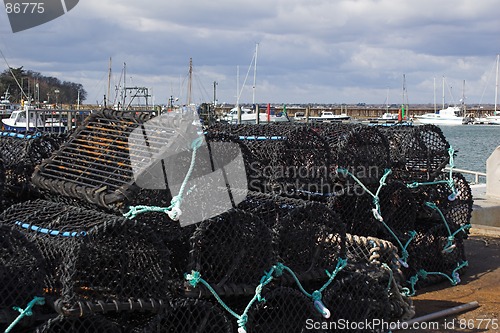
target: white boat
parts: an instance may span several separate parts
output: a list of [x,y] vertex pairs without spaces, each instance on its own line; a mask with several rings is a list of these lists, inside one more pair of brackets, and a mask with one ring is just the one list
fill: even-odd
[[[259,123],[280,122],[289,122],[290,120],[287,115],[282,112],[277,114],[274,112],[259,112]],[[241,124],[257,123],[257,115],[255,111],[247,108],[241,108]],[[232,109],[223,118],[222,116],[222,121],[232,124],[238,124],[238,108],[236,107]]]
[[2,119],[3,126],[6,131],[26,132],[27,131],[63,132],[67,129],[63,119],[58,118],[48,114],[46,114],[46,110],[38,110],[26,104],[23,109],[12,111],[12,112],[9,118]]
[[436,113],[427,113],[423,115],[417,116],[415,117],[419,122],[423,124],[446,125],[463,125],[464,117],[460,115],[462,112],[461,108],[457,106],[449,106],[445,109],[441,109]]
[[331,111],[323,111],[319,117],[309,117],[309,121],[314,122],[339,122],[346,121],[350,120],[351,117],[346,114],[342,114],[338,115],[335,114]]
[[8,91],[9,90],[6,90],[0,101],[0,113],[4,119],[5,115],[10,115],[12,112],[13,111],[17,109],[15,105],[11,103],[9,99],[10,95]]

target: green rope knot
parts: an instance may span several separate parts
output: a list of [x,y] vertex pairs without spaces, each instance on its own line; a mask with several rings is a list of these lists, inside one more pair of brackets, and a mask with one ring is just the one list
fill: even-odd
[[317,290],[312,293],[311,297],[313,301],[321,301],[322,297],[322,293],[319,291]]
[[193,288],[196,288],[201,279],[201,274],[197,271],[192,270],[191,274],[185,274],[185,278]]
[[284,272],[285,266],[281,263],[277,263],[274,267],[275,276],[278,277],[282,276],[283,274],[283,270]]
[[248,320],[248,318],[247,314],[243,314],[238,318],[237,322],[238,326],[238,333],[246,333],[247,331],[245,326]]
[[171,206],[169,207],[170,209],[165,211],[165,212],[169,217],[170,219],[177,222],[182,214],[180,207],[182,200],[182,198],[180,194],[178,195],[173,197],[171,201]]
[[418,275],[424,279],[426,279],[428,275],[428,272],[422,269],[418,271],[417,275]]

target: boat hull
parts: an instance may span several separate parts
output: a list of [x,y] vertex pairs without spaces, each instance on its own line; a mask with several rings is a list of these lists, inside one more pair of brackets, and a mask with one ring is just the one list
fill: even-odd
[[24,132],[28,131],[31,132],[55,132],[59,133],[61,132],[65,132],[67,128],[64,126],[56,126],[38,127],[30,126],[27,130],[26,126],[14,126],[3,123],[3,128],[5,131]]

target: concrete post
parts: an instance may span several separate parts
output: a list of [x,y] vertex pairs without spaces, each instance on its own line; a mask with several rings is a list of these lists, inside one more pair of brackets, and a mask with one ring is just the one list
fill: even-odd
[[493,152],[487,160],[486,165],[486,175],[487,173],[486,182],[486,196],[492,197],[496,199],[500,199],[500,146],[498,146]]

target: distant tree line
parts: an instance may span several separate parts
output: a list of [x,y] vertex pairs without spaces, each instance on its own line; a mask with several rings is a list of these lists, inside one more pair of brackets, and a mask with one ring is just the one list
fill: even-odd
[[[38,72],[23,69],[23,67],[11,68],[6,70],[0,74],[0,93],[2,97],[7,90],[10,95],[10,101],[16,103],[20,103],[20,101],[30,99],[32,103],[63,104],[77,104],[78,96],[81,104],[86,98],[88,93],[83,88],[82,84],[66,81],[61,82],[58,78],[45,76]],[[21,86],[24,93],[21,92]]]

